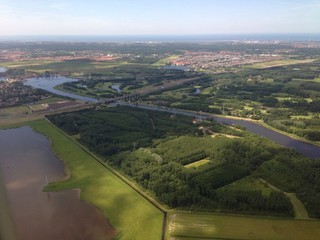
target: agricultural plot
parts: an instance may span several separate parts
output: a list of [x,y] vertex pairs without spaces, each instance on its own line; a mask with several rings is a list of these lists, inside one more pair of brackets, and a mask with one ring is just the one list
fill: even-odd
[[292,65],[300,64],[309,63],[316,61],[318,59],[287,59],[283,60],[280,60],[268,62],[264,62],[255,64],[248,67],[260,69],[265,69],[275,67],[285,66]]
[[183,240],[192,239],[196,240],[205,239],[229,239],[240,240],[244,239],[251,240],[262,239],[285,240],[317,240],[320,234],[320,222],[311,220],[295,220],[271,218],[248,217],[242,216],[215,215],[196,213],[191,213],[173,212],[168,215],[168,220],[167,237],[171,240]]
[[81,73],[95,73],[100,72],[102,73],[110,71],[110,68],[112,68],[128,64],[127,62],[121,61],[94,62],[88,61],[31,61],[23,61],[19,62],[6,62],[2,63],[2,65],[9,68],[13,68],[24,69],[27,71],[39,73],[43,73],[47,71],[54,72],[61,72],[68,73],[66,72]]

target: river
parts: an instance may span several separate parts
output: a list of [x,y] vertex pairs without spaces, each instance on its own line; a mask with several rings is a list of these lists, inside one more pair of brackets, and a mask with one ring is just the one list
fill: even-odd
[[[308,157],[313,158],[320,158],[320,147],[309,144],[302,141],[291,138],[287,136],[261,126],[253,122],[243,120],[226,118],[222,117],[214,117],[210,115],[206,114],[201,114],[201,117],[212,118],[219,122],[224,123],[231,125],[233,124],[242,126],[246,128],[247,130],[259,135],[267,138],[285,147],[290,148],[294,148],[298,152],[303,154]],[[27,80],[27,84],[37,88],[40,88],[56,94],[73,98],[85,101],[93,102],[97,102],[97,99],[84,97],[78,95],[66,93],[55,89],[53,87],[64,82],[77,81],[77,80],[69,78],[61,77],[55,78],[35,78]],[[177,114],[181,114],[190,116],[195,117],[200,117],[200,115],[198,114],[176,109],[167,110],[163,108],[161,109],[155,107],[143,105],[139,105],[138,107],[145,108],[153,110],[158,110],[170,112]],[[124,105],[137,106],[131,104],[119,103]]]
[[25,83],[23,84],[36,88],[42,89],[47,91],[58,95],[88,102],[98,102],[98,100],[94,98],[83,96],[78,95],[58,90],[54,88],[55,86],[68,82],[73,82],[78,81],[77,79],[62,77],[44,77],[42,78],[32,78],[26,79]]
[[79,240],[108,240],[115,236],[115,231],[103,215],[101,211],[89,204],[80,201],[79,196],[79,190],[71,190],[47,193],[42,191],[47,182],[58,180],[64,177],[64,169],[63,162],[56,158],[51,150],[48,139],[42,135],[35,132],[29,127],[23,127],[18,129],[0,130],[0,168],[7,193],[7,198],[9,201],[16,235],[18,240],[52,240],[56,239]]
[[171,70],[176,70],[189,71],[190,69],[190,67],[186,66],[171,65],[167,65],[161,68]]
[[294,139],[282,134],[262,126],[250,121],[235,119],[209,115],[204,113],[203,114],[199,114],[187,111],[176,109],[159,108],[154,106],[142,105],[135,105],[127,103],[119,102],[117,104],[125,106],[137,107],[147,109],[168,112],[175,114],[179,114],[198,118],[202,118],[213,119],[220,123],[224,123],[230,125],[239,125],[244,127],[251,132],[269,139],[285,147],[294,149],[298,152],[301,153],[307,157],[312,158],[320,158],[320,146],[316,146],[299,140]]

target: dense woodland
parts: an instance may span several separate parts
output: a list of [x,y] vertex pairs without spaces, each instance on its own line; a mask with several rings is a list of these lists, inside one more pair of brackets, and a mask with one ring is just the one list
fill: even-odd
[[[281,191],[277,191],[261,183],[261,178],[284,191],[295,192],[305,205],[311,217],[320,217],[320,161],[308,159],[291,150],[285,149],[267,140],[247,132],[240,128],[221,125],[211,121],[199,121],[195,122],[189,117],[126,107],[118,107],[101,110],[86,110],[78,112],[47,116],[49,120],[67,133],[74,136],[90,150],[99,155],[102,159],[132,180],[138,183],[163,203],[173,208],[181,208],[202,210],[215,212],[219,211],[252,214],[287,216],[293,216],[293,209],[289,200]],[[191,163],[199,164],[202,160],[206,163],[193,167],[189,167]],[[255,183],[255,189],[247,179]]]

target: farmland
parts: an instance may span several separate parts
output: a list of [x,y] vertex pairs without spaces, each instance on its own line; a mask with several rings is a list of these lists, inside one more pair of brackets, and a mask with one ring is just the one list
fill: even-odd
[[317,60],[318,59],[285,59],[287,60],[282,60],[266,62],[258,63],[250,66],[248,67],[260,69],[265,69],[274,67],[278,67],[292,65],[307,63],[310,63]]
[[183,240],[192,239],[196,240],[205,239],[244,239],[253,240],[257,239],[292,240],[317,240],[320,233],[320,222],[311,220],[294,220],[271,218],[248,217],[242,216],[233,216],[205,214],[181,212],[173,212],[168,215],[168,226],[167,237],[171,240]]

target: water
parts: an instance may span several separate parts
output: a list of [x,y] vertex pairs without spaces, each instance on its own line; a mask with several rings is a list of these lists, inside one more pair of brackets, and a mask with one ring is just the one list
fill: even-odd
[[11,206],[11,212],[15,228],[15,232],[19,239],[28,240],[51,240],[56,239],[79,240],[108,240],[115,236],[115,231],[106,220],[101,211],[89,204],[81,202],[79,198],[79,191],[75,190],[71,190],[52,193],[48,193],[41,191],[45,186],[47,181],[54,181],[64,177],[64,167],[62,161],[56,158],[50,149],[49,142],[44,136],[34,132],[30,127],[23,127],[18,129],[0,130],[0,166],[9,201]]
[[121,90],[119,85],[111,85],[111,87],[112,89],[118,91],[116,92],[120,94],[121,92],[122,94],[122,90]]
[[320,147],[297,140],[259,125],[252,122],[243,120],[231,119],[219,117],[214,117],[214,118],[217,122],[224,123],[230,125],[234,124],[235,125],[239,125],[244,127],[249,131],[259,135],[267,138],[285,147],[294,149],[298,152],[310,158],[320,158]]
[[118,105],[135,107],[152,110],[167,112],[198,118],[204,118],[213,119],[220,123],[224,123],[230,125],[239,125],[245,127],[249,131],[256,134],[269,139],[285,147],[294,149],[298,152],[310,158],[320,158],[320,147],[297,140],[259,125],[253,122],[243,120],[227,118],[209,115],[204,113],[200,114],[177,109],[172,109],[160,108],[152,106],[144,105],[134,105],[127,103],[117,102]]
[[0,67],[0,73],[3,73],[7,71],[7,69],[3,67]]
[[201,93],[201,89],[197,88],[196,87],[194,94],[200,94]]
[[63,77],[45,77],[43,78],[28,78],[24,84],[36,88],[42,89],[55,94],[62,96],[71,98],[88,102],[98,102],[98,100],[94,98],[87,97],[74,94],[65,92],[55,89],[53,88],[56,86],[62,84],[66,82],[74,82],[79,80]]
[[176,70],[189,71],[190,69],[190,67],[186,66],[169,65],[165,66],[164,65],[163,69]]

